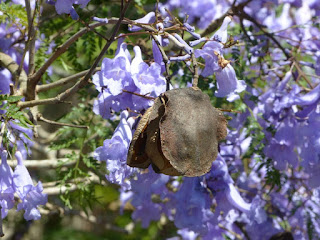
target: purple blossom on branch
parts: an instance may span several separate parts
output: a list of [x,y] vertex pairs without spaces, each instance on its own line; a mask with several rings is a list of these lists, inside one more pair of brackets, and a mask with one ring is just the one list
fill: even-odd
[[95,158],[100,161],[106,161],[108,173],[105,177],[111,182],[116,183],[120,185],[126,186],[126,188],[129,188],[128,181],[125,180],[134,172],[134,169],[126,165],[127,154],[132,137],[132,127],[135,122],[134,118],[129,118],[129,114],[128,111],[123,111],[120,116],[120,120],[119,124],[114,133],[111,139],[106,139],[103,144],[103,146],[97,148],[94,153]]
[[17,159],[18,163],[13,173],[13,186],[15,190],[22,202],[18,204],[17,209],[18,211],[23,209],[25,210],[24,217],[27,220],[37,220],[41,218],[39,210],[37,209],[38,205],[45,205],[47,202],[47,194],[42,193],[43,190],[41,182],[38,182],[37,186],[34,186],[30,175],[26,168],[23,164],[23,159],[21,154],[18,150],[15,155]]
[[143,61],[140,48],[136,46],[134,49],[135,53],[135,57],[131,63],[126,51],[127,51],[126,44],[124,42],[118,46],[118,51],[114,59],[105,58],[102,63],[102,69],[93,76],[93,82],[100,93],[94,104],[94,112],[105,118],[110,118],[112,115],[112,111],[118,112],[129,107],[132,110],[140,111],[149,107],[154,103],[150,98],[151,97],[155,98],[161,93],[165,91],[166,80],[161,74],[161,67],[158,63],[153,63],[149,66]]
[[76,4],[80,5],[81,8],[85,8],[90,1],[91,0],[56,0],[55,2],[51,0],[47,0],[48,3],[50,4],[54,4],[55,6],[55,8],[58,14],[63,14],[63,13],[71,15],[72,19],[77,20],[79,19],[79,16],[75,10],[74,6],[72,5]]
[[0,176],[0,199],[1,215],[2,219],[6,217],[9,209],[13,208],[14,204],[14,191],[12,183],[13,181],[13,172],[11,168],[7,163],[7,156],[8,154],[6,150],[1,150],[1,155]]

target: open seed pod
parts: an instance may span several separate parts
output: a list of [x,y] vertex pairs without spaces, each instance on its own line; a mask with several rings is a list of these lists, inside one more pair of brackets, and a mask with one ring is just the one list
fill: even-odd
[[151,164],[156,172],[176,176],[180,175],[189,177],[200,176],[206,173],[210,170],[212,163],[216,158],[218,153],[218,142],[226,137],[227,131],[227,122],[221,111],[212,107],[209,97],[198,88],[190,87],[192,88],[174,89],[161,94],[155,101],[154,105],[146,111],[139,123],[130,146],[127,160],[127,164],[132,167],[146,168]]

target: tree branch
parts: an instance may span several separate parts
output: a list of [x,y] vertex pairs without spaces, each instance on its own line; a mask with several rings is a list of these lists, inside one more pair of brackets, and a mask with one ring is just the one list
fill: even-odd
[[27,43],[29,50],[29,73],[27,74],[31,75],[33,74],[35,67],[35,43],[36,37],[35,39],[36,33],[34,25],[34,22],[36,10],[34,10],[34,13],[32,17],[32,12],[30,4],[30,0],[25,0],[26,9],[28,21],[28,41],[27,39],[28,45]]
[[[28,160],[24,161],[24,166],[26,166],[28,168],[55,168],[62,165],[65,166],[70,166],[74,165],[76,161],[69,161],[69,159],[67,158],[61,158],[59,159],[53,159],[35,160]],[[7,160],[9,166],[13,167],[17,166],[17,160]]]
[[[37,85],[36,88],[36,92],[42,92],[58,87],[65,85],[86,75],[89,70],[90,69],[83,71],[67,77],[66,78],[62,78],[59,80],[52,83],[41,85]],[[102,68],[98,67],[94,70],[93,74],[96,72],[102,70],[100,69]]]
[[[21,109],[25,108],[39,105],[54,104],[60,103],[67,98],[75,93],[81,88],[87,84],[89,79],[95,70],[98,64],[114,40],[119,30],[121,24],[123,20],[125,11],[126,11],[129,5],[131,0],[128,0],[127,4],[125,5],[124,10],[121,14],[120,18],[118,20],[112,35],[89,70],[83,78],[79,81],[72,87],[68,89],[64,92],[53,98],[36,100],[33,100],[25,102],[19,102],[18,105]],[[71,44],[73,42],[78,38],[88,31],[87,29],[83,29],[76,34],[67,41],[63,46],[63,48],[59,48],[52,56],[39,70],[36,74],[32,76],[34,82],[37,83],[39,74],[40,78],[45,71],[58,56],[62,53],[61,50],[65,51]],[[106,23],[99,23],[95,26],[100,26]],[[60,54],[56,55],[58,51]],[[50,63],[48,66],[48,61]],[[93,25],[88,25],[91,26]]]
[[[43,193],[45,193],[49,195],[57,195],[62,194],[66,192],[71,192],[76,190],[79,188],[79,184],[78,183],[80,182],[84,184],[89,184],[92,182],[98,183],[101,184],[100,179],[98,176],[91,172],[89,172],[90,176],[86,178],[82,178],[74,179],[69,183],[68,181],[68,187],[64,186],[55,186],[60,183],[59,182],[55,182],[43,184],[44,190],[43,188]],[[47,186],[53,186],[51,187],[45,187]]]
[[[101,22],[90,24],[89,23],[88,27],[83,28],[76,33],[63,44],[56,48],[54,52],[46,62],[43,66],[40,67],[36,73],[31,76],[30,81],[35,84],[39,81],[48,68],[56,59],[68,49],[71,44],[88,32],[98,27],[110,24],[116,24],[119,22],[119,18],[112,18],[107,22],[109,23]],[[120,23],[118,24],[128,24],[132,21],[121,19]]]
[[37,115],[37,120],[45,122],[53,125],[64,126],[79,128],[89,129],[88,128],[90,127],[83,125],[78,125],[66,123],[57,122],[55,121],[49,120],[45,118],[39,113]]
[[198,66],[196,58],[194,52],[191,55],[192,59],[193,69],[193,80],[192,85],[193,87],[197,87],[198,83],[199,75],[198,70]]
[[6,125],[6,121],[2,123],[2,127],[0,123],[1,128],[0,133],[0,146],[4,144],[2,144],[3,138],[3,136],[5,131]]

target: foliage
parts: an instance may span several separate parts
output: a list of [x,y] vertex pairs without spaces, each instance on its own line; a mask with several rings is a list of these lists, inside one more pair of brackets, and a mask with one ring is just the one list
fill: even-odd
[[[54,1],[28,1],[16,0],[0,2],[0,53],[10,57],[13,62],[7,63],[0,58],[0,98],[1,126],[0,149],[2,158],[0,168],[0,218],[4,218],[3,226],[10,226],[20,235],[30,232],[25,221],[11,222],[12,207],[23,210],[25,220],[38,220],[41,214],[40,226],[45,234],[38,239],[163,239],[167,238],[198,239],[269,239],[287,233],[295,239],[317,239],[320,234],[319,178],[320,134],[317,129],[320,123],[320,37],[319,6],[315,1],[236,1],[232,4],[228,1],[165,1],[157,2],[149,0],[119,1],[86,0]],[[154,119],[146,118],[147,109],[153,105],[155,99],[165,99],[164,92],[170,89],[189,87],[193,84],[209,97],[212,106],[223,111],[228,123],[228,135],[216,147],[219,152],[208,173],[188,179],[177,167],[178,177],[155,173],[158,163],[144,169],[133,168],[126,165],[130,142],[136,142],[135,155],[147,162],[154,156],[146,146]],[[166,145],[161,142],[157,148],[166,169],[166,157],[160,147]],[[77,218],[85,226],[83,231],[76,230],[75,223]],[[163,141],[162,131],[159,126],[155,134]],[[165,100],[159,109],[171,110]],[[158,123],[165,122],[165,114],[160,115]],[[142,128],[138,123],[141,118],[147,121]],[[36,187],[32,181],[29,172],[33,179],[41,180]],[[6,160],[15,156],[19,164]],[[119,18],[126,8],[121,24]],[[26,12],[30,3],[31,15]],[[138,137],[134,135],[137,128],[140,133]],[[199,118],[199,129],[204,120]],[[33,27],[36,35],[30,36]]]

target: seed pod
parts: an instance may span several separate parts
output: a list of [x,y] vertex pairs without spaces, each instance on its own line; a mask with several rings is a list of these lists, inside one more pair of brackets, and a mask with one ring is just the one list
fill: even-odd
[[152,110],[151,106],[144,114],[140,120],[132,139],[129,149],[127,157],[127,165],[128,165],[132,167],[144,168],[148,168],[151,162],[145,152],[145,147],[147,139],[147,136],[145,132],[146,128],[148,124],[149,116]]
[[149,109],[140,121],[132,142],[129,149],[127,164],[133,167],[147,168],[151,163],[155,171],[169,175],[180,175],[192,177],[196,176],[200,176],[206,173],[210,170],[212,163],[216,158],[218,153],[218,142],[226,137],[227,132],[226,128],[227,124],[226,120],[220,111],[212,107],[209,97],[198,89],[198,88],[173,89],[162,94],[155,100],[154,105]]

